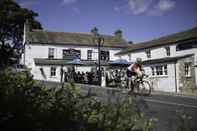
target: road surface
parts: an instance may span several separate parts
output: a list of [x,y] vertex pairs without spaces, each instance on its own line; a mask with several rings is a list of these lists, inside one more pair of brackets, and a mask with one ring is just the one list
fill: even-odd
[[[142,110],[148,118],[155,118],[154,130],[157,131],[197,131],[197,97],[182,96],[166,94],[156,94],[154,93],[153,95],[149,96],[139,96],[133,97],[137,100],[141,101],[142,105],[141,104]],[[128,95],[127,91],[123,91],[119,90],[115,93],[110,91],[115,89],[111,89],[107,88],[103,89],[102,87],[91,87],[91,93],[95,94],[99,94],[96,92],[104,92],[101,90],[106,90],[105,93],[99,93],[100,95],[99,97],[103,100],[107,100],[110,96],[110,99],[116,100],[115,96],[123,96],[128,97]],[[81,93],[83,94],[87,94],[89,87],[90,86],[85,85],[81,85]],[[47,85],[51,87],[55,85],[61,86],[59,85],[61,84],[53,83],[48,83]]]

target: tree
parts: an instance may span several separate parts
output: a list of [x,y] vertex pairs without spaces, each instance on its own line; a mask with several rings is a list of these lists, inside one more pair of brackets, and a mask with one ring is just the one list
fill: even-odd
[[41,24],[37,21],[35,19],[36,16],[38,16],[38,14],[28,9],[20,7],[15,1],[11,0],[1,0],[0,3],[0,60],[1,58],[0,65],[0,69],[5,67],[10,64],[10,58],[15,58],[18,60],[22,52],[23,45],[22,44],[23,40],[23,36],[24,24],[27,19],[29,20],[29,25],[30,23],[31,28],[38,29],[42,29],[42,28]]

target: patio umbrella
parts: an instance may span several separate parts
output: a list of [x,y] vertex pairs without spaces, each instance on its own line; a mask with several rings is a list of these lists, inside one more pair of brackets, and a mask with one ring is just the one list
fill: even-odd
[[109,68],[108,66],[107,70],[116,69],[120,69],[128,67],[131,63],[130,63],[125,59],[119,59],[115,60],[109,63]]
[[131,64],[125,59],[118,59],[116,60],[115,60],[109,63],[111,65],[121,65],[126,66]]
[[75,59],[69,62],[68,63],[68,64],[73,65],[83,65],[84,63],[79,59]]

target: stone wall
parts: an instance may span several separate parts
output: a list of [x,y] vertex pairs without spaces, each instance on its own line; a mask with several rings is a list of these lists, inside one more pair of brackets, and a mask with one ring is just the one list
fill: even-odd
[[[192,92],[196,90],[195,79],[196,76],[195,75],[194,59],[194,56],[190,56],[192,57],[183,58],[179,60],[178,59],[179,68],[178,72],[179,76],[180,77],[176,79],[179,79],[179,86],[180,92]],[[191,63],[191,76],[185,76],[185,63]]]

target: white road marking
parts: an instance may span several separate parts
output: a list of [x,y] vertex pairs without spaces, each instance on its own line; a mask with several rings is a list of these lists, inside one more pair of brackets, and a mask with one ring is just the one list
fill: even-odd
[[184,104],[177,103],[164,101],[151,99],[145,99],[145,101],[157,103],[170,105],[183,106],[183,107],[196,108],[197,110],[197,106],[194,105]]

